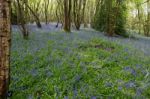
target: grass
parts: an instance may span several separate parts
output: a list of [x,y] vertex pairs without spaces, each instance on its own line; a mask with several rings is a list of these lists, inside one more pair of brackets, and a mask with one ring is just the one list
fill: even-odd
[[[150,65],[149,56],[146,56],[141,52],[135,49],[130,46],[122,46],[117,44],[113,42],[107,41],[91,33],[82,33],[84,34],[74,33],[68,34],[60,32],[54,33],[32,33],[28,41],[22,39],[17,33],[13,33],[13,42],[11,56],[11,80],[10,89],[13,93],[11,99],[74,99],[89,99],[112,98],[124,99],[139,98],[150,98],[150,78],[149,74],[150,70]],[[83,34],[85,35],[83,38]]]

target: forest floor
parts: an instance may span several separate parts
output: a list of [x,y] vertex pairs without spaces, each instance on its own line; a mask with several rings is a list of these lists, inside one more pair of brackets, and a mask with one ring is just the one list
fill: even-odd
[[15,26],[13,26],[11,58],[11,79],[10,90],[13,91],[13,95],[10,99],[32,99],[36,98],[47,99],[90,99],[88,98],[95,99],[112,97],[125,98],[150,98],[150,46],[150,38],[139,36],[135,36],[134,38],[108,37],[101,33],[92,29],[82,29],[79,31],[73,30],[72,33],[66,33],[59,28],[55,27],[54,23],[49,25],[43,25],[43,29],[37,29],[35,25],[28,25],[30,32],[31,32],[29,40],[23,40],[21,37],[21,33],[18,33],[18,28]]
[[[92,34],[93,32],[95,33],[93,35],[97,36],[101,38],[106,39],[112,42],[112,41],[119,44],[123,45],[127,45],[128,47],[128,45],[132,46],[132,47],[137,49],[145,53],[145,55],[150,55],[150,38],[146,37],[136,34],[134,34],[134,38],[130,37],[132,38],[115,37],[109,37],[104,35],[104,33],[101,33],[90,28],[84,28],[80,31],[73,30],[75,31],[72,32],[77,32],[83,34],[84,36],[91,36],[91,32]],[[28,28],[30,32],[46,33],[52,32],[56,32],[60,31],[61,33],[61,25],[60,23],[57,29],[56,27],[56,23],[50,23],[49,25],[45,25],[45,24],[42,25],[42,29],[38,29],[36,25],[34,24],[35,25],[31,24],[33,25],[28,25]],[[18,31],[18,27],[17,26],[13,26],[13,31]],[[87,34],[87,35],[84,33],[86,32],[90,33],[90,35]],[[132,33],[131,35],[133,35]]]

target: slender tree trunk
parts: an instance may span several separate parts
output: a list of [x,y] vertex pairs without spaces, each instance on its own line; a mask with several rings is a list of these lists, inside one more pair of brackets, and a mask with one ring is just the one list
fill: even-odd
[[29,21],[29,11],[27,6],[25,5],[28,5],[28,0],[24,0],[24,8],[25,12],[24,10],[25,14],[25,20],[27,24]]
[[20,27],[21,25],[20,29],[21,27],[21,31],[23,35],[24,40],[25,39],[28,39],[29,33],[26,27],[26,19],[24,13],[25,12],[23,8],[22,7],[20,0],[17,0],[18,8],[18,20]]
[[137,13],[138,17],[138,27],[139,31],[138,29],[140,35],[141,33],[141,24],[142,26],[141,19],[141,13],[139,5],[137,3],[137,5],[138,15]]
[[11,29],[9,28],[11,27],[10,24],[11,23],[10,20],[10,1],[8,0],[0,0],[0,99],[6,99],[6,96],[8,88],[9,80],[9,70],[10,60],[9,62],[10,54],[10,41],[11,37],[10,32]]
[[144,3],[147,3],[147,8],[148,6],[147,11],[148,14],[147,15],[146,21],[145,19],[144,30],[144,35],[146,36],[150,36],[150,1],[148,1]]
[[58,27],[60,22],[61,22],[61,16],[60,18],[61,14],[60,11],[61,13],[60,9],[61,11],[61,4],[60,0],[57,0],[56,12],[56,16],[57,20],[56,29]]
[[84,17],[85,11],[84,13],[85,10],[86,0],[74,0],[73,5],[74,3],[73,7],[74,21],[75,26],[77,30],[80,30],[81,23],[83,22],[84,24]]
[[85,12],[86,2],[88,1],[84,0],[83,3],[83,12],[82,16],[84,27],[88,26],[87,25],[85,18]]
[[59,8],[58,10],[59,5],[57,5],[56,11],[56,15],[57,21],[56,28],[58,28],[60,20],[59,17],[58,12]]
[[64,29],[65,31],[69,31],[68,26],[68,12],[67,14],[68,10],[68,5],[67,7],[68,0],[64,0]]
[[147,32],[147,36],[150,36],[150,0],[147,2],[148,11],[146,12],[148,12],[147,19],[147,24],[148,26],[147,29],[148,27]]
[[44,10],[45,16],[45,24],[48,24],[48,12],[49,4],[49,0],[45,0],[44,2],[45,10],[44,8],[45,12]]
[[27,3],[26,5],[33,15],[35,17],[37,26],[38,28],[42,28],[42,26],[40,22],[40,20],[38,16],[36,14],[30,7]]
[[72,0],[64,0],[64,29],[66,32],[70,32],[71,30],[71,11],[72,3],[71,5],[72,1],[71,3]]
[[106,31],[109,36],[113,36],[114,34],[114,28],[113,30],[114,24],[113,25],[114,16],[112,14],[112,5],[113,1],[111,0],[107,0],[108,4],[109,5],[105,5],[108,7],[106,7],[108,11],[107,14],[107,22],[106,26],[107,24],[106,28],[107,27]]

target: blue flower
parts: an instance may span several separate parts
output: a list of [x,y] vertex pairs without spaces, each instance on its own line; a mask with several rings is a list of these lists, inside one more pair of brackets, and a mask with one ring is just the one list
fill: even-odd
[[68,96],[64,96],[64,99],[69,99]]
[[73,90],[74,96],[77,96],[78,92],[76,88]]
[[126,71],[130,71],[131,69],[131,67],[127,66],[128,67],[124,67],[125,72]]
[[136,72],[133,68],[131,71],[131,74],[134,76],[136,76],[137,73]]
[[131,81],[130,81],[126,83],[125,82],[125,87],[128,88],[132,88],[136,87],[136,86],[135,82]]
[[142,68],[142,65],[136,64],[136,68],[138,69]]
[[120,79],[118,79],[117,82],[119,83],[124,82]]
[[91,99],[97,99],[96,96],[92,96]]
[[123,89],[120,85],[118,88],[118,90],[122,90]]
[[35,77],[36,76],[38,75],[38,70],[36,69],[32,69],[30,72],[31,75]]
[[124,59],[126,60],[130,57],[127,56],[125,56]]
[[126,48],[124,50],[125,52],[129,52],[127,51],[130,49]]
[[136,96],[141,96],[141,95],[143,91],[141,88],[137,88],[136,91]]
[[82,78],[82,76],[81,75],[77,75],[75,78],[75,82],[79,82]]
[[31,94],[29,94],[28,97],[28,99],[34,99],[33,95]]
[[47,73],[46,71],[46,76],[49,77],[53,76],[53,73],[49,71]]
[[108,87],[112,87],[114,85],[112,83],[108,82],[104,84],[106,85],[104,86]]

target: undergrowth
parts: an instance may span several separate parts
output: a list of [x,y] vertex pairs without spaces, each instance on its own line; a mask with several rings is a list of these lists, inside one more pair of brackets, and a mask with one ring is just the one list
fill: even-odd
[[[71,39],[65,36],[58,37],[59,33],[53,34],[45,34],[40,35],[41,39],[36,39],[35,35],[31,36],[32,40],[31,38],[28,42],[23,40],[17,36],[14,37],[11,56],[11,80],[10,89],[13,93],[11,99],[89,99],[112,98],[124,99],[139,98],[150,98],[150,87],[149,83],[150,79],[149,73],[150,71],[150,67],[149,57],[145,57],[141,52],[129,47],[122,46],[112,42],[107,41],[103,39],[97,38],[93,38],[88,40],[84,40],[78,38],[76,33],[75,38]],[[49,38],[50,36],[55,38]]]

